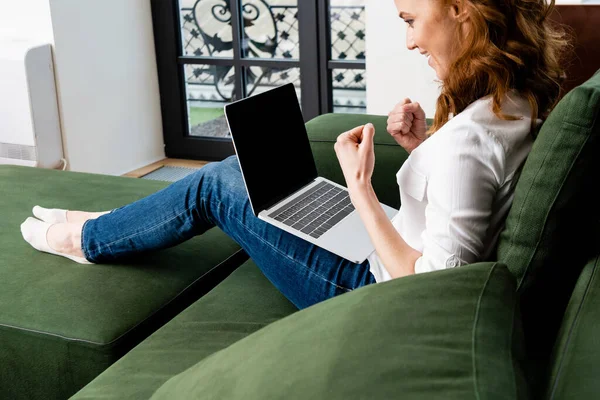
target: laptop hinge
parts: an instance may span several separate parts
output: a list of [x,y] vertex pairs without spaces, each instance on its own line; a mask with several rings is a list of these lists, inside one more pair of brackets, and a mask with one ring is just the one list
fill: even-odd
[[[297,197],[293,195],[299,194],[297,193],[302,192],[310,186],[316,183],[319,178],[317,178],[319,177],[315,178],[310,182],[296,190],[291,194],[286,196],[281,200],[276,203],[267,209],[263,210],[262,212],[269,214],[273,211],[279,208],[283,205],[290,202],[293,199]],[[294,196],[293,198],[291,197]]]

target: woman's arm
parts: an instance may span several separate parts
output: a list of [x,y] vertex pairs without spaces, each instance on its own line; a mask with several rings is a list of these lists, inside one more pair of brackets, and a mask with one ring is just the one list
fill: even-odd
[[371,179],[374,167],[374,150],[373,146],[374,128],[372,124],[368,124],[353,129],[340,135],[334,147],[348,187],[350,197],[366,228],[377,253],[388,271],[393,278],[414,274],[415,261],[422,255],[410,247],[406,243],[395,229],[378,201],[371,184]]
[[369,124],[364,127],[358,127],[339,136],[335,148],[348,188],[352,202],[359,213],[380,259],[390,275],[394,278],[416,273],[427,272],[476,262],[485,254],[495,196],[504,179],[504,152],[502,144],[486,131],[474,131],[468,126],[457,125],[453,128],[460,133],[437,136],[438,141],[433,152],[428,151],[427,198],[425,229],[421,235],[423,243],[422,254],[408,245],[388,219],[375,194],[371,184],[372,173],[374,168],[373,127]]
[[415,261],[423,255],[409,246],[395,229],[379,202],[370,182],[366,183],[357,183],[349,188],[351,199],[366,228],[377,253],[383,264],[392,278],[396,278],[415,274]]

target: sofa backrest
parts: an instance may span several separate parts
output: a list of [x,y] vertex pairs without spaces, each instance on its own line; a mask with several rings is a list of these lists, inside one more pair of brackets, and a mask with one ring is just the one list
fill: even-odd
[[600,318],[600,255],[591,259],[584,268],[580,275],[565,313],[552,356],[550,364],[551,369],[544,383],[544,395],[539,397],[550,400],[577,399],[595,399],[600,397],[600,381],[597,374],[600,369],[600,344],[598,340],[598,333]]
[[564,96],[543,124],[523,168],[516,188],[514,201],[499,240],[496,259],[507,265],[518,281],[526,339],[529,355],[533,359],[545,363],[550,352],[567,303],[575,283],[584,265],[599,249],[594,239],[598,234],[600,209],[593,193],[600,180],[600,70],[593,77]]
[[333,148],[338,136],[342,133],[353,128],[370,122],[374,124],[375,128],[374,146],[375,150],[375,168],[372,179],[372,183],[379,200],[385,204],[398,209],[400,205],[399,189],[396,183],[396,174],[408,156],[405,150],[399,146],[387,131],[387,116],[362,114],[335,114],[331,113],[319,116],[307,122],[306,127],[317,169],[318,174],[345,186],[343,174]]

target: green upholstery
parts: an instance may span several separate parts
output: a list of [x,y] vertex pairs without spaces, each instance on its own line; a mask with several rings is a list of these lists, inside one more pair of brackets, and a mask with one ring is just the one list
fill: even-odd
[[223,282],[144,341],[74,396],[72,400],[95,399],[148,399],[157,388],[173,376],[192,366],[202,359],[224,348],[271,323],[297,311],[294,305],[287,301],[264,276],[253,263],[249,261],[234,272]]
[[[587,260],[598,255],[600,212],[592,192],[600,172],[598,112],[600,74],[564,97],[542,128],[518,182],[514,204],[499,242],[496,264],[484,263],[377,284],[298,312],[249,261],[206,295],[202,295],[240,263],[238,247],[216,229],[177,247],[122,265],[83,266],[34,251],[21,238],[18,226],[29,214],[33,205],[101,210],[116,207],[164,187],[164,183],[16,167],[0,167],[3,212],[0,231],[0,398],[65,398],[96,376],[74,399],[148,399],[160,388],[157,398],[185,393],[185,398],[324,398],[506,399],[537,398],[544,389],[553,398],[597,398],[600,390],[592,380],[597,369],[596,272],[597,258],[580,273]],[[376,125],[376,162],[373,184],[380,200],[394,207],[400,206],[395,174],[408,155],[386,132],[386,116],[326,114],[306,123],[319,173],[343,184],[344,180],[332,148],[339,133],[371,121]],[[525,355],[519,317],[524,315]],[[559,337],[550,363],[550,353],[558,331]]]
[[319,174],[345,186],[343,175],[333,149],[336,139],[340,134],[357,126],[372,122],[375,127],[375,136],[374,140],[376,151],[375,166],[372,183],[380,201],[397,209],[400,205],[399,189],[396,183],[396,174],[408,156],[407,152],[397,144],[387,131],[387,117],[376,115],[332,114],[326,114],[309,121],[306,125],[310,140],[313,153]]
[[[531,360],[545,364],[555,338],[565,308],[576,280],[585,262],[598,250],[594,237],[598,234],[600,210],[595,197],[589,193],[600,181],[600,72],[584,84],[572,90],[557,105],[543,125],[523,169],[516,188],[514,202],[499,241],[497,259],[507,265],[518,281],[518,289],[522,296],[522,309],[527,346]],[[532,370],[543,373],[543,368],[533,364]]]
[[151,400],[192,399],[264,400],[271,399],[344,399],[355,398],[386,399],[399,398],[406,399],[483,400],[500,399],[515,400],[528,398],[528,390],[518,362],[523,358],[515,280],[503,264],[481,263],[462,268],[418,275],[365,287],[307,308],[268,326],[201,361],[181,374],[174,376],[157,391]]
[[554,351],[551,364],[551,370],[547,382],[545,398],[554,400],[573,399],[597,399],[600,395],[600,381],[598,377],[600,366],[600,256],[596,256],[588,263],[583,270],[578,280],[567,308]]
[[130,202],[163,188],[167,184],[146,180],[9,166],[0,166],[0,287],[0,399],[63,399],[74,393],[159,327],[210,289],[233,268],[214,269],[220,264],[240,263],[239,256],[227,260],[240,249],[219,230],[215,229],[178,247],[142,257],[123,265],[79,265],[64,258],[38,252],[23,240],[19,225],[30,215],[35,204],[51,207],[92,210],[107,210]]

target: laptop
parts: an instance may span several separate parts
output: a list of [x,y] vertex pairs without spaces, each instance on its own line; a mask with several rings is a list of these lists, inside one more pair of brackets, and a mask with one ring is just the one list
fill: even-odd
[[[257,217],[279,228],[355,263],[361,263],[375,250],[365,227],[351,202],[345,187],[318,175],[296,91],[291,82],[244,99],[233,102],[223,107],[252,209]],[[381,204],[390,219],[397,214],[397,209]]]

